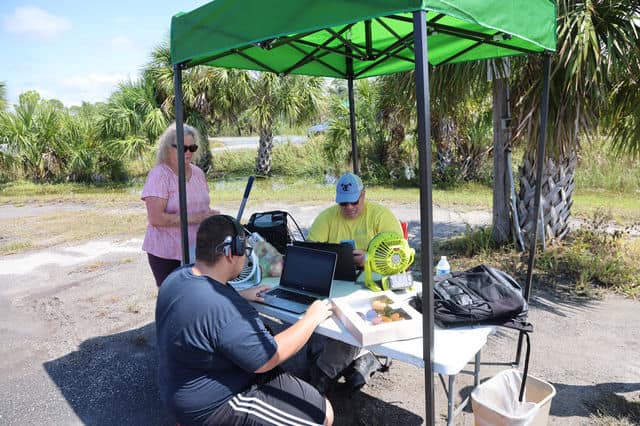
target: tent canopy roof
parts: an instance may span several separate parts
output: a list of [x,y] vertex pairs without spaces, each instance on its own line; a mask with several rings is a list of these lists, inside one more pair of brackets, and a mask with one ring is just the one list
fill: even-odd
[[556,40],[556,5],[551,0],[421,0],[280,0],[276,2],[261,0],[215,0],[187,13],[179,13],[171,19],[171,63],[188,67],[203,64],[221,67],[269,71],[281,74],[294,74],[357,79],[414,69],[412,12],[425,9],[427,18],[429,62],[435,65],[555,50]]

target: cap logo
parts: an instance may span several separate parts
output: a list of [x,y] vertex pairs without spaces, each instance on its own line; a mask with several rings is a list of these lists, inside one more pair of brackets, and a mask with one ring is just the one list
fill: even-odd
[[341,183],[342,191],[347,192],[349,191],[352,185],[352,183],[343,183],[342,185]]

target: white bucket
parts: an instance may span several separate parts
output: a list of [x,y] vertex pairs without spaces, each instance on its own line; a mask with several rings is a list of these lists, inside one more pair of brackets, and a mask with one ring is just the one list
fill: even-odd
[[554,387],[549,383],[532,376],[527,377],[523,402],[518,402],[522,376],[519,370],[511,369],[502,371],[487,381],[481,384],[474,389],[471,395],[473,412],[476,426],[541,426],[547,424],[552,399],[556,392]]

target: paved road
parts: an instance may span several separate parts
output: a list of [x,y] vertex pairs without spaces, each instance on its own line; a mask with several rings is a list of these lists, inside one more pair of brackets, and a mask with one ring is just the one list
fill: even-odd
[[[227,146],[219,148],[213,148],[212,152],[227,150],[235,150],[257,148],[259,139],[259,136],[246,136],[242,137],[211,137],[209,141],[217,141],[222,142]],[[293,144],[302,144],[306,142],[308,138],[306,136],[298,135],[278,135],[274,137],[274,144],[280,144],[289,142]]]

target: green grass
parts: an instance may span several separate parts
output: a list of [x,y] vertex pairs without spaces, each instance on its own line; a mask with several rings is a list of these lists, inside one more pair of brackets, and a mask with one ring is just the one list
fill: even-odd
[[55,201],[62,202],[84,201],[109,203],[135,200],[140,195],[141,184],[119,184],[102,185],[73,183],[39,184],[21,180],[7,183],[0,186],[0,204],[31,205],[34,201],[42,203]]
[[590,142],[585,142],[580,150],[579,161],[576,171],[575,180],[576,188],[581,191],[605,191],[615,193],[623,193],[640,195],[640,159],[618,158],[612,150],[609,142],[603,138],[597,138]]
[[209,138],[209,148],[211,149],[218,148],[222,148],[226,147],[226,144],[223,142],[214,138]]
[[[321,142],[316,140],[312,140],[303,145],[299,145],[288,143],[274,145],[272,153],[272,176],[308,178],[325,176],[326,164],[326,159]],[[213,157],[214,168],[216,176],[231,177],[247,176],[255,174],[256,160],[256,148],[238,150],[214,152]]]
[[[601,297],[606,289],[634,298],[640,298],[640,238],[631,238],[623,231],[612,233],[604,232],[603,228],[608,222],[609,217],[595,217],[582,228],[571,233],[564,241],[548,246],[544,252],[538,252],[535,261],[535,279],[556,289],[579,297],[594,298]],[[497,247],[491,239],[491,228],[481,228],[447,240],[434,244],[434,265],[440,255],[447,255],[453,270],[465,270],[480,263],[487,263],[499,268],[522,281],[527,270],[528,254],[515,251],[512,246]]]
[[631,193],[609,192],[602,190],[581,190],[577,189],[574,198],[574,204],[572,210],[573,216],[583,218],[591,217],[599,211],[605,209],[614,222],[625,225],[640,223],[640,193]]
[[[40,203],[53,202],[88,202],[109,204],[138,201],[142,188],[142,182],[123,185],[52,184],[36,184],[25,181],[16,181],[0,186],[0,204],[31,205],[35,197]],[[251,194],[252,199],[261,201],[272,200],[274,192],[279,200],[290,202],[299,201],[325,201],[332,198],[333,186],[325,184],[322,175],[308,177],[288,176],[284,177],[258,178]],[[590,217],[598,210],[605,208],[609,210],[614,221],[621,224],[640,223],[640,195],[591,190],[575,193],[572,216],[585,218]],[[433,192],[433,202],[441,207],[464,210],[483,209],[491,209],[492,197],[492,189],[479,184],[468,184],[456,188],[444,190],[435,188]],[[235,201],[240,198],[246,184],[247,175],[254,174],[252,169],[246,174],[229,175],[223,178],[209,179],[213,199],[221,201]],[[396,188],[388,186],[370,186],[369,191],[379,202],[415,203],[419,198],[419,188]]]
[[607,394],[596,403],[592,408],[595,413],[590,416],[589,423],[595,426],[630,426],[640,424],[640,400],[631,401],[627,398],[616,394]]

